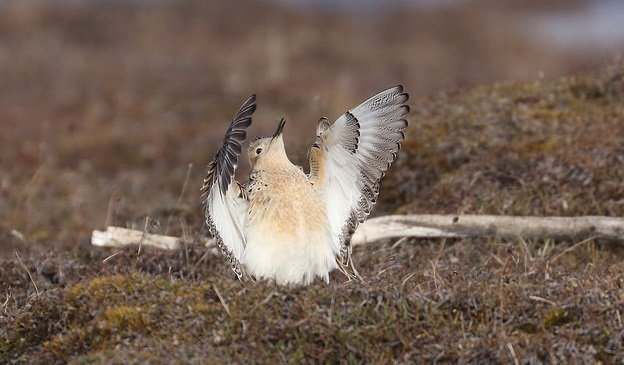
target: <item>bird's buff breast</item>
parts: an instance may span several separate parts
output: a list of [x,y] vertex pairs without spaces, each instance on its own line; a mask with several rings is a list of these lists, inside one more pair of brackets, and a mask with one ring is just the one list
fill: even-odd
[[275,176],[271,182],[258,183],[256,187],[252,186],[250,192],[249,220],[247,230],[245,251],[243,255],[242,262],[249,273],[259,278],[274,279],[280,284],[309,284],[317,276],[327,281],[329,272],[336,267],[335,257],[331,244],[331,237],[323,202],[307,181],[305,174],[301,176]]

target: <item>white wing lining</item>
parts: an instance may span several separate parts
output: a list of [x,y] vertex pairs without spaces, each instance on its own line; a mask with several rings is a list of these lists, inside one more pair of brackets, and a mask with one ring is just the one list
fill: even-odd
[[379,192],[379,182],[391,164],[396,159],[396,155],[404,138],[404,130],[407,126],[407,121],[403,119],[410,109],[405,103],[409,97],[400,85],[377,94],[341,116],[328,128],[322,136],[317,135],[317,140],[322,139],[322,146],[318,147],[323,155],[317,159],[323,162],[322,180],[318,186],[325,202],[331,232],[334,251],[341,256],[344,264],[352,264],[350,260],[350,239],[357,226],[366,219],[375,203]]
[[247,218],[247,209],[248,203],[243,195],[239,185],[233,179],[242,149],[241,144],[246,139],[246,130],[251,124],[251,116],[256,111],[255,95],[251,95],[243,104],[234,118],[227,131],[222,145],[208,166],[208,172],[202,187],[202,200],[206,223],[218,246],[225,256],[232,269],[240,279],[242,272],[240,261],[246,244],[243,228]]

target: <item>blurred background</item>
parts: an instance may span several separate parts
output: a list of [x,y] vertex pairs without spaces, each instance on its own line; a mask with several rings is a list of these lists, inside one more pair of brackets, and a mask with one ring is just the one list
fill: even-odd
[[[159,222],[153,229],[162,233],[179,234],[187,227],[191,233],[202,232],[199,196],[205,165],[209,162],[239,104],[251,93],[257,93],[259,106],[250,135],[270,134],[281,116],[287,117],[286,142],[295,162],[303,164],[319,116],[333,118],[377,91],[401,82],[415,101],[428,96],[452,94],[478,85],[555,79],[560,76],[597,70],[620,63],[624,46],[624,2],[616,0],[444,0],[342,1],[322,0],[242,1],[92,0],[0,0],[0,236],[0,256],[28,242],[71,246],[88,242],[91,231],[110,224],[142,228],[146,215]],[[381,202],[379,212],[390,211],[407,202]],[[409,119],[415,126],[422,120]]]

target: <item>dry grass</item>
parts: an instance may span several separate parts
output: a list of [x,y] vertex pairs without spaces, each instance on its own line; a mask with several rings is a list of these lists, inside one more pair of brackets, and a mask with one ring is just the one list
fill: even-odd
[[175,253],[144,253],[140,256],[128,251],[102,263],[110,252],[88,249],[74,257],[60,252],[49,258],[33,254],[27,263],[43,293],[38,296],[22,266],[7,261],[0,273],[3,283],[10,285],[2,317],[1,360],[34,363],[70,362],[77,363],[179,362],[183,363],[220,362],[343,362],[348,363],[431,362],[510,363],[514,356],[524,363],[590,363],[597,361],[614,364],[624,360],[624,330],[621,322],[624,268],[622,248],[591,242],[555,259],[566,247],[566,243],[538,242],[506,242],[490,240],[445,242],[415,241],[380,243],[356,250],[355,260],[366,277],[366,284],[344,283],[344,278],[336,274],[329,285],[318,283],[304,289],[287,289],[262,282],[246,286],[233,280],[221,258],[211,255],[197,266],[204,250],[195,247]]
[[[88,245],[90,231],[108,224],[137,227],[160,233],[183,234],[195,240],[206,233],[199,211],[198,193],[204,166],[221,139],[229,118],[246,94],[258,92],[260,105],[252,134],[267,133],[282,114],[288,116],[288,148],[301,163],[319,115],[337,116],[345,107],[390,84],[402,82],[413,96],[407,144],[384,183],[377,212],[467,213],[624,216],[624,83],[622,66],[560,79],[535,79],[536,69],[557,75],[604,62],[593,54],[575,58],[529,41],[518,32],[469,7],[432,11],[408,11],[363,22],[345,15],[298,11],[264,3],[247,2],[245,7],[222,2],[185,1],[143,6],[68,5],[57,7],[19,1],[0,9],[0,300],[0,363],[319,363],[624,363],[624,252],[621,246],[603,242],[504,241],[500,239],[380,242],[355,249],[355,262],[367,284],[347,283],[336,273],[328,286],[319,282],[307,288],[282,288],[263,282],[245,286],[233,279],[222,259],[193,242],[179,252],[95,249]],[[522,79],[529,81],[473,87],[425,96],[438,91],[487,82]]]

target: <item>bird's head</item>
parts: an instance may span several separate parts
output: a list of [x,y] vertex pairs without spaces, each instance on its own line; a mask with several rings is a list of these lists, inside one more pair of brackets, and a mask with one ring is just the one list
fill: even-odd
[[259,164],[263,164],[265,162],[274,161],[278,161],[284,158],[287,159],[282,134],[285,123],[285,119],[283,117],[280,121],[276,130],[272,137],[266,137],[262,138],[258,137],[252,140],[248,148],[248,155],[251,166],[254,168]]

